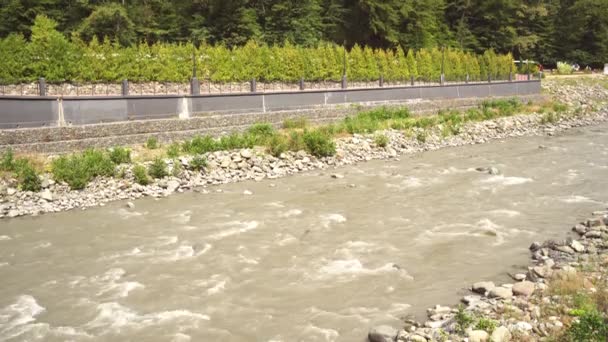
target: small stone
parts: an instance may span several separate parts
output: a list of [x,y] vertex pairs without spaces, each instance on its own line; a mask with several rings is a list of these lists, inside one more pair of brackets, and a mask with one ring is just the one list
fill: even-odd
[[133,202],[127,202],[126,205],[127,208],[133,209],[135,206]]
[[13,188],[7,188],[6,192],[7,194],[7,195],[11,196],[15,194],[17,191],[17,189]]
[[601,231],[597,230],[591,230],[593,231],[589,231],[584,234],[585,237],[591,239],[596,239],[601,238]]
[[12,209],[14,210],[9,210],[8,214],[6,215],[11,218],[12,218],[16,217],[20,215],[20,212],[18,210]]
[[390,326],[384,325],[374,327],[369,331],[368,338],[370,342],[394,342],[396,338],[398,333],[397,329]]
[[503,326],[500,326],[493,331],[490,340],[493,342],[507,342],[511,341],[511,334],[507,328]]
[[587,227],[581,224],[577,224],[571,229],[576,232],[580,235],[584,235],[586,233],[587,229]]
[[513,292],[510,288],[502,287],[496,287],[489,291],[489,297],[492,298],[508,299],[512,297],[513,296]]
[[586,223],[587,227],[595,227],[604,225],[604,223],[602,218],[591,218],[593,219],[588,219]]
[[468,332],[469,342],[486,342],[489,340],[489,336],[490,337],[488,333],[482,330],[473,330]]
[[522,281],[526,279],[526,274],[522,273],[518,273],[510,276],[515,280],[520,281]]
[[518,295],[529,297],[531,295],[532,295],[535,289],[535,284],[529,281],[521,281],[523,282],[516,283],[513,285],[512,290],[513,294]]
[[530,245],[529,250],[533,252],[534,252],[542,248],[542,245],[538,242],[534,242]]
[[335,173],[331,175],[331,178],[337,179],[341,179],[344,178],[344,175],[337,173]]
[[577,240],[573,240],[570,244],[570,247],[575,251],[579,253],[581,253],[585,251],[585,247],[578,241]]
[[482,294],[484,294],[489,291],[495,288],[495,284],[492,282],[478,282],[474,284],[473,283],[472,290],[475,292]]
[[488,170],[488,174],[493,175],[499,175],[501,173],[498,169],[494,167],[490,167]]
[[247,149],[244,149],[240,151],[240,154],[242,158],[248,159],[252,158],[253,154],[251,150]]
[[166,186],[167,192],[173,192],[179,188],[180,184],[180,182],[175,180],[171,180],[167,182],[167,188]]
[[425,337],[415,334],[413,335],[411,335],[407,341],[416,342],[427,342],[427,339]]
[[531,331],[533,328],[531,324],[526,322],[520,321],[522,322],[517,322],[514,327],[516,330],[523,331]]

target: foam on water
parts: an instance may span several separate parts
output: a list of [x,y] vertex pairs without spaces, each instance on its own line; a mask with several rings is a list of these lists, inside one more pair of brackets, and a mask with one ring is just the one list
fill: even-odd
[[192,212],[191,210],[187,210],[171,216],[170,217],[171,221],[172,221],[179,224],[186,224],[190,222],[191,220]]
[[480,182],[484,184],[496,184],[505,186],[518,185],[528,183],[534,181],[530,178],[522,177],[510,177],[502,175],[494,175],[487,178],[481,180]]
[[123,208],[121,208],[116,211],[116,212],[120,218],[127,219],[134,217],[139,217],[148,214],[148,212],[140,212],[132,210],[130,210]]
[[226,286],[230,279],[224,275],[218,274],[214,274],[208,279],[200,280],[195,282],[195,286],[206,287],[206,293],[209,295],[214,295],[222,292],[225,290]]
[[191,336],[182,333],[178,333],[174,335],[171,341],[172,342],[187,342],[191,341]]
[[232,228],[226,229],[214,234],[210,235],[209,238],[217,240],[232,236],[241,234],[256,229],[260,224],[256,221],[233,221],[220,225],[223,226],[228,226]]
[[346,222],[347,220],[343,215],[334,213],[335,214],[331,214],[323,215],[321,217],[323,227],[328,228],[332,225]]
[[394,273],[399,274],[402,278],[413,279],[407,273],[407,271],[403,270],[393,263],[388,263],[377,268],[368,268],[364,267],[360,260],[356,258],[351,259],[342,259],[329,261],[319,269],[320,278],[323,279],[338,277],[339,278],[351,278],[360,275],[376,275],[388,273]]
[[5,235],[0,235],[0,241],[6,241],[11,240],[13,239],[9,236]]
[[179,240],[178,236],[160,236],[156,239],[159,240],[157,246],[163,246],[177,243],[178,239]]
[[332,329],[327,329],[321,328],[309,323],[309,325],[303,329],[303,333],[301,337],[300,341],[317,341],[334,342],[339,338],[340,334],[336,330]]
[[559,200],[565,203],[600,203],[597,201],[584,196],[575,195],[571,195],[571,196],[559,198],[561,199]]
[[180,328],[184,328],[184,323],[190,323],[186,326],[194,328],[202,321],[209,321],[210,317],[207,315],[186,310],[178,310],[155,312],[145,314],[141,314],[130,308],[115,302],[108,302],[97,305],[97,316],[84,325],[88,329],[102,329],[102,334],[124,329],[127,328],[140,330],[150,326],[154,326],[166,324],[176,321],[180,321]]
[[40,306],[34,297],[30,295],[20,295],[14,303],[0,309],[0,339],[9,339],[21,335],[33,327],[30,323],[36,321],[36,316],[37,316],[46,310],[44,307]]
[[291,209],[287,211],[283,213],[282,212],[280,216],[286,218],[294,216],[298,216],[302,214],[302,210],[298,209]]
[[90,282],[100,288],[96,295],[99,296],[106,296],[108,295],[112,298],[124,298],[128,296],[131,291],[145,288],[144,285],[136,281],[120,281],[125,274],[125,270],[120,268],[114,268],[109,270],[105,273],[99,276],[95,276],[91,278]]
[[508,218],[516,217],[521,215],[522,214],[518,211],[506,209],[496,209],[498,210],[493,210],[488,213],[499,216],[501,216],[510,217]]

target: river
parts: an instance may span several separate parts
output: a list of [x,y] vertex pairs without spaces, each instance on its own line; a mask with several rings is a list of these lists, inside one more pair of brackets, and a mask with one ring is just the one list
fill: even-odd
[[[385,323],[397,326],[401,316],[422,315],[427,306],[456,303],[471,283],[479,280],[510,281],[506,273],[522,270],[529,261],[528,245],[535,240],[564,237],[571,225],[595,210],[603,209],[608,201],[608,125],[569,131],[561,136],[517,138],[480,145],[446,149],[403,157],[399,160],[373,161],[334,170],[311,172],[286,178],[211,187],[209,193],[189,192],[158,200],[149,198],[136,201],[134,210],[119,202],[99,208],[0,221],[0,340],[22,341],[363,341],[370,326]],[[475,167],[498,167],[501,176],[475,171]],[[331,172],[343,173],[344,178],[332,179]]]

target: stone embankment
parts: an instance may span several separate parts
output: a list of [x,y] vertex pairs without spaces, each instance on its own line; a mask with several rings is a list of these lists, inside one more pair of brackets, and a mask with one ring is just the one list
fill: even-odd
[[[496,284],[491,281],[482,281],[472,284],[469,294],[463,297],[459,308],[438,305],[427,310],[428,320],[424,322],[406,320],[403,327],[399,330],[389,326],[380,326],[370,329],[369,338],[370,342],[443,341],[491,342],[523,341],[557,341],[565,337],[566,324],[571,324],[576,315],[576,302],[572,297],[584,298],[584,294],[608,291],[605,287],[607,273],[601,270],[608,265],[608,210],[595,212],[594,216],[574,226],[574,236],[560,241],[549,240],[542,243],[535,242],[530,247],[532,262],[525,272],[510,274],[514,283]],[[591,335],[600,339],[585,339],[585,341],[600,341],[603,337],[593,334],[594,327],[590,327]],[[572,341],[572,337],[568,337],[565,341]],[[601,298],[608,298],[607,292]],[[574,336],[574,341],[583,341],[578,339]]]

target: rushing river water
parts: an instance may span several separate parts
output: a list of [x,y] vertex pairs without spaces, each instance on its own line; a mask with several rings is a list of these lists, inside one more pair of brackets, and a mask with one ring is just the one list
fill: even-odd
[[[439,303],[456,303],[464,287],[480,279],[507,280],[506,272],[519,270],[528,263],[527,246],[534,240],[563,237],[570,226],[593,210],[602,209],[608,199],[608,125],[572,131],[559,137],[523,138],[402,157],[400,161],[373,161],[336,170],[346,176],[342,179],[330,179],[329,171],[308,173],[277,180],[221,186],[223,192],[178,194],[161,200],[145,199],[137,201],[135,209],[125,209],[124,202],[88,210],[0,221],[0,340],[57,341],[363,341],[370,326],[381,323],[398,324],[399,318]],[[475,171],[478,166],[496,166],[503,175],[492,175]],[[244,195],[245,188],[254,194]]]

